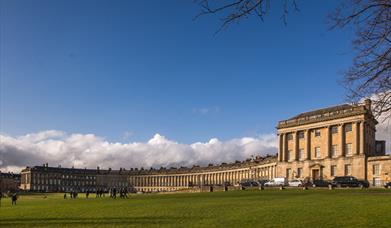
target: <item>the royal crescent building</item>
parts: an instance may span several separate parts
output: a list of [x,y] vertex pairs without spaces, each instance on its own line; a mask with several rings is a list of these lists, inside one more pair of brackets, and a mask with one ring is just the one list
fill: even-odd
[[238,161],[216,165],[211,164],[205,167],[195,166],[191,167],[148,169],[122,169],[118,170],[84,169],[53,167],[47,165],[28,167],[21,172],[21,189],[29,191],[43,191],[54,192],[107,190],[111,188],[125,188],[143,192],[176,191],[189,189],[200,190],[208,186],[217,186],[234,185],[244,180],[271,179],[277,177],[284,177],[288,179],[322,179],[331,180],[336,176],[353,176],[363,180],[368,180],[372,186],[381,186],[383,182],[391,181],[391,155],[385,155],[385,141],[376,141],[375,136],[377,122],[372,113],[370,99],[361,104],[346,104],[303,113],[287,120],[279,121],[277,126],[278,146],[277,156],[258,157],[244,161]]

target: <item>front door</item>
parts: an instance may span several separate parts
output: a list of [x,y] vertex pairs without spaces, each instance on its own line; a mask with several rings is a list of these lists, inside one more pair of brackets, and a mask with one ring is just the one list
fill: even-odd
[[318,169],[313,169],[312,172],[312,179],[315,180],[320,179],[320,170]]

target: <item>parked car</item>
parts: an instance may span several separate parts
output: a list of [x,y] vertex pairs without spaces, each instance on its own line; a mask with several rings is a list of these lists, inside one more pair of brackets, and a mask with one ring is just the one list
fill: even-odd
[[332,182],[333,185],[337,187],[364,187],[364,183],[361,182],[356,178],[352,176],[338,176],[337,178],[336,176]]
[[261,186],[262,186],[266,185],[264,184],[270,181],[268,180],[258,180],[258,184]]
[[316,179],[318,180],[313,180],[312,183],[312,187],[330,187],[328,186],[333,184],[331,182],[320,179]]
[[240,183],[241,186],[246,187],[255,187],[259,186],[259,183],[255,181],[247,180],[248,181],[244,181]]
[[270,186],[268,187],[277,186],[285,186],[287,185],[287,181],[286,178],[273,178],[273,179],[265,183],[264,186]]
[[384,186],[385,188],[389,188],[390,190],[391,186],[391,182],[388,182],[384,184]]
[[369,188],[370,184],[369,181],[365,180],[358,180],[362,185],[359,187]]
[[299,187],[303,186],[303,182],[300,180],[291,180],[288,182],[288,186],[295,187]]

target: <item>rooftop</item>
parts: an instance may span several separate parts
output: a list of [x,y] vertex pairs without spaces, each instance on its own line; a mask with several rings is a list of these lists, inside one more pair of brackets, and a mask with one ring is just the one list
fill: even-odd
[[122,175],[154,175],[171,173],[174,174],[184,173],[199,172],[219,171],[228,170],[234,168],[245,168],[254,165],[271,163],[277,161],[275,156],[268,155],[264,157],[258,156],[253,159],[248,159],[244,161],[236,161],[232,163],[210,164],[207,166],[201,166],[195,165],[191,167],[169,167],[171,168],[162,167],[158,169],[152,168],[148,169],[140,168],[132,168],[127,170],[122,168],[120,170],[102,169],[90,169],[70,168],[54,167],[50,167],[46,164],[42,166],[27,167],[21,172],[31,171],[31,170],[47,172],[66,173],[71,173],[75,174],[80,173],[92,175],[100,174],[101,175],[115,174]]
[[360,104],[345,104],[329,107],[307,112],[302,113],[291,118],[286,120],[279,121],[277,127],[279,129],[288,127],[292,127],[300,125],[313,123],[328,120],[364,114],[367,114],[373,117],[371,110],[371,102],[368,98],[364,103]]

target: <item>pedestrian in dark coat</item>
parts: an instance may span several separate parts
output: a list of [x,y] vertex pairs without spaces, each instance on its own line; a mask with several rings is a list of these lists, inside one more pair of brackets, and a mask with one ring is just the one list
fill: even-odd
[[12,205],[16,205],[17,197],[16,193],[14,193],[11,198],[12,202]]

